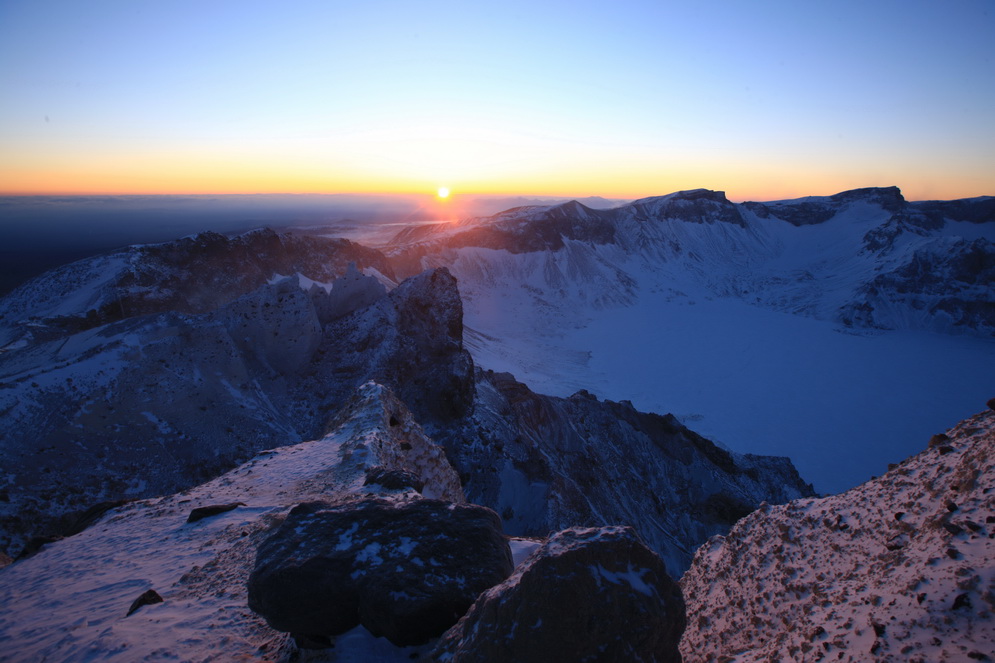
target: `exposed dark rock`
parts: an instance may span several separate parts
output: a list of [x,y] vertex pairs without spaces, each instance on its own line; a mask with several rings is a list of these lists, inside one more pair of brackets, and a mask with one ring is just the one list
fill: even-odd
[[460,426],[436,431],[436,439],[444,443],[451,462],[463,478],[467,499],[507,515],[503,526],[511,535],[541,537],[581,522],[587,525],[627,524],[636,528],[663,559],[672,575],[680,574],[690,563],[695,548],[713,535],[723,533],[738,519],[765,501],[776,503],[813,494],[787,459],[730,453],[682,425],[674,416],[639,412],[629,404],[603,401],[578,393],[567,399],[536,394],[508,373],[478,372],[477,399],[473,415]]
[[678,192],[664,196],[640,199],[614,210],[617,215],[631,212],[638,220],[660,220],[678,218],[686,222],[709,224],[717,222],[746,226],[737,207],[727,199],[724,192],[705,189],[697,189]]
[[949,437],[945,433],[940,433],[934,435],[930,438],[928,446],[931,448],[940,446],[945,444],[949,441]]
[[463,615],[480,592],[502,581],[512,570],[511,554],[496,513],[480,506],[453,504],[436,500],[371,498],[336,504],[313,502],[295,506],[281,527],[260,546],[248,587],[248,605],[275,629],[311,636],[337,635],[360,624],[376,636],[384,636],[397,645],[421,644],[445,631]]
[[[407,406],[421,425],[451,421],[468,413],[472,408],[474,392],[472,359],[463,346],[462,304],[455,279],[444,267],[422,273],[405,281],[387,296],[366,309],[332,322],[325,327],[311,377],[302,382],[299,392],[301,402],[313,401],[317,392],[320,399],[330,401],[323,409],[339,403],[359,385],[371,379],[390,388]],[[314,436],[322,434],[326,421],[320,418],[313,420]]]
[[910,207],[940,222],[947,220],[958,221],[964,221],[972,223],[990,223],[995,221],[995,197],[989,196],[984,196],[975,198],[946,201],[921,201],[909,203]]
[[993,399],[989,399],[986,403],[987,407],[992,410],[995,410],[995,398],[991,398]]
[[129,616],[144,606],[164,602],[164,600],[154,589],[149,589],[138,597],[131,605],[126,616]]
[[24,559],[38,553],[45,545],[56,542],[64,538],[57,535],[38,535],[30,538],[23,547],[15,559],[16,560]]
[[409,472],[401,470],[393,470],[378,466],[368,470],[364,481],[364,485],[379,485],[390,490],[400,490],[411,489],[420,493],[424,487],[424,483],[416,476]]
[[991,285],[995,280],[995,244],[983,238],[961,239],[951,242],[937,240],[923,244],[899,265],[877,274],[859,288],[854,298],[839,310],[840,319],[864,326],[886,328],[895,326],[896,320],[877,317],[895,306],[905,307],[918,321],[917,325],[930,327],[938,331],[969,330],[988,336],[995,336],[995,303],[991,296]]
[[898,187],[871,187],[846,191],[830,196],[799,200],[780,201],[764,203],[748,202],[742,204],[762,218],[774,216],[795,226],[817,225],[829,220],[845,206],[855,202],[872,202],[880,205],[885,209],[894,213],[900,211],[906,203]]
[[865,249],[872,252],[881,252],[889,250],[894,246],[896,239],[905,234],[911,234],[926,237],[942,228],[943,222],[932,218],[922,213],[909,209],[903,209],[896,213],[885,223],[868,231],[863,239]]
[[189,515],[187,521],[189,523],[193,523],[209,517],[213,516],[233,510],[240,506],[246,506],[241,502],[235,502],[226,504],[212,505],[194,508]]
[[677,646],[685,626],[684,604],[679,587],[667,574],[662,562],[629,527],[573,528],[555,534],[518,567],[508,580],[481,595],[464,618],[444,635],[431,655],[436,660],[453,663],[514,661],[518,663],[557,661],[651,661],[660,663],[681,661]]
[[962,608],[970,608],[971,604],[970,595],[967,593],[962,593],[957,595],[952,605],[952,609],[955,610]]
[[[216,476],[265,449],[323,437],[332,418],[362,384],[374,379],[389,387],[412,408],[418,423],[447,422],[473,408],[473,364],[462,344],[462,308],[455,280],[443,269],[405,283],[365,308],[345,313],[352,298],[319,288],[305,291],[292,278],[266,285],[208,314],[190,315],[171,312],[119,320],[88,334],[86,344],[68,344],[61,338],[37,343],[35,360],[46,366],[57,359],[66,377],[40,384],[25,382],[3,394],[17,413],[30,402],[37,406],[0,422],[4,446],[1,463],[23,463],[14,483],[4,487],[8,501],[0,505],[0,549],[19,550],[33,534],[61,533],[60,517],[91,504],[95,495],[144,497],[185,489]],[[374,298],[378,289],[353,268],[345,275],[345,290]],[[13,353],[0,353],[3,369],[23,371]],[[252,273],[270,273],[263,255]],[[314,302],[329,300],[324,314],[319,315]],[[92,365],[114,366],[94,377]]]
[[59,530],[60,536],[71,536],[80,533],[98,521],[104,514],[113,509],[124,505],[132,501],[128,499],[120,499],[99,502],[81,512],[67,515],[62,521],[63,525]]

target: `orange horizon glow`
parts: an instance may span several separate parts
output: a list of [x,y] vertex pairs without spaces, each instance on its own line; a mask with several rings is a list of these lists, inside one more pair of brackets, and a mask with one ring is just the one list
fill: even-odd
[[[7,4],[0,30],[0,196],[339,194],[424,196],[439,203],[438,187],[450,187],[449,210],[464,196],[638,199],[701,187],[724,192],[731,201],[787,199],[873,186],[899,186],[908,200],[967,198],[995,194],[995,133],[991,119],[995,93],[989,38],[993,17],[982,4],[952,12],[940,4],[922,3],[902,9],[900,30],[894,9],[887,5],[796,3],[761,12],[746,3],[725,2],[722,11],[694,3],[635,3],[624,11],[607,3],[568,13],[556,4],[512,1],[499,13],[475,3],[400,3],[386,13],[374,3],[303,2],[292,11],[273,3],[242,3],[239,13],[198,9],[195,21],[186,3],[107,3],[79,12],[43,1]],[[521,24],[544,25],[541,45]],[[660,40],[659,25],[679,26]]]
[[[602,186],[580,177],[574,186],[567,178],[550,178],[547,182],[531,180],[527,183],[472,183],[456,192],[450,186],[448,196],[441,196],[439,187],[417,183],[344,183],[340,185],[306,179],[292,183],[281,178],[273,182],[254,178],[241,182],[218,182],[209,180],[195,183],[182,178],[121,178],[118,182],[127,181],[129,185],[108,185],[106,181],[85,177],[46,177],[43,182],[13,181],[0,175],[0,196],[105,196],[208,195],[368,195],[424,198],[445,208],[458,207],[458,200],[482,197],[540,197],[573,198],[597,197],[630,200],[665,195],[678,191],[702,188],[723,191],[732,202],[781,200],[801,197],[830,195],[855,188],[898,186],[907,200],[950,200],[995,195],[993,187],[984,188],[984,182],[905,182],[895,179],[828,178],[822,181],[813,178],[798,182],[789,182],[773,177],[768,185],[751,178],[743,183],[712,181],[703,176],[694,179],[661,177],[658,185],[624,186],[605,181]],[[72,181],[73,184],[52,186],[52,180]]]
[[[186,152],[154,155],[143,160],[121,154],[86,159],[77,154],[61,163],[33,162],[30,167],[0,168],[0,196],[179,195],[377,195],[422,196],[456,209],[458,199],[487,196],[506,196],[574,198],[597,196],[609,199],[636,199],[700,188],[722,191],[734,202],[790,199],[813,195],[831,195],[845,190],[874,186],[899,186],[907,200],[950,199],[995,195],[995,187],[983,172],[951,172],[941,179],[910,170],[825,165],[806,171],[791,169],[792,163],[759,164],[732,157],[715,161],[716,165],[700,157],[674,165],[644,152],[639,159],[614,159],[606,163],[564,162],[480,167],[464,177],[438,176],[442,171],[459,170],[440,156],[426,159],[425,175],[416,178],[405,175],[412,167],[387,169],[379,160],[348,168],[340,164],[296,163],[287,155],[269,160],[266,154],[254,154],[240,161],[225,155],[210,156]],[[439,197],[440,180],[450,192],[449,198]]]

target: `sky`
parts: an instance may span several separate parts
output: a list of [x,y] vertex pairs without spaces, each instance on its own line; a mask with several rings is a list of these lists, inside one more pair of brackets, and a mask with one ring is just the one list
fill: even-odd
[[139,0],[0,0],[0,194],[429,193],[443,186],[461,194],[641,197],[700,187],[726,191],[731,200],[768,200],[836,192],[864,186],[900,186],[909,200],[995,195],[995,5],[991,0],[782,2],[407,1],[402,2]]

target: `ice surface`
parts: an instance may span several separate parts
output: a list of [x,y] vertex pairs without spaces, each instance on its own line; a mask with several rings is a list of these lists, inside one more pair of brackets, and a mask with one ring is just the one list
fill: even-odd
[[[754,307],[729,298],[693,303],[667,302],[650,295],[640,306],[616,311],[614,317],[597,319],[565,340],[567,349],[591,348],[591,361],[586,368],[592,393],[615,400],[628,399],[640,410],[674,413],[700,433],[737,451],[790,457],[803,477],[822,492],[839,492],[886,471],[888,463],[897,462],[924,447],[929,437],[979,410],[995,388],[995,343],[982,339],[905,330],[861,335],[843,333],[827,322]],[[580,378],[575,374],[564,377],[571,385]],[[544,386],[555,388],[552,378]]]

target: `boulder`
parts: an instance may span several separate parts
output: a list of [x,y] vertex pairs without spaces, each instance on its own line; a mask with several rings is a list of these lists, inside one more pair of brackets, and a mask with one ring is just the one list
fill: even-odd
[[661,559],[646,546],[631,527],[616,527],[572,528],[555,534],[518,567],[510,578],[481,595],[464,618],[445,634],[431,654],[434,660],[452,663],[473,662],[624,661],[680,662],[678,645],[685,626],[684,603],[679,586],[668,575]]
[[204,506],[194,508],[190,513],[186,522],[193,523],[223,513],[234,510],[239,506],[246,506],[241,502],[230,503]]
[[505,579],[512,571],[511,553],[496,513],[483,507],[408,496],[374,497],[343,503],[311,502],[294,507],[280,528],[260,546],[248,586],[248,606],[266,619],[273,628],[320,640],[322,636],[338,635],[361,624],[375,636],[384,636],[397,646],[420,644],[440,635],[457,622],[481,592]]
[[130,616],[144,606],[151,605],[164,602],[164,599],[153,589],[149,589],[139,596],[131,605],[126,616]]
[[386,490],[397,491],[412,490],[421,494],[424,487],[424,482],[411,472],[391,469],[380,466],[376,466],[367,470],[363,486],[380,486]]

